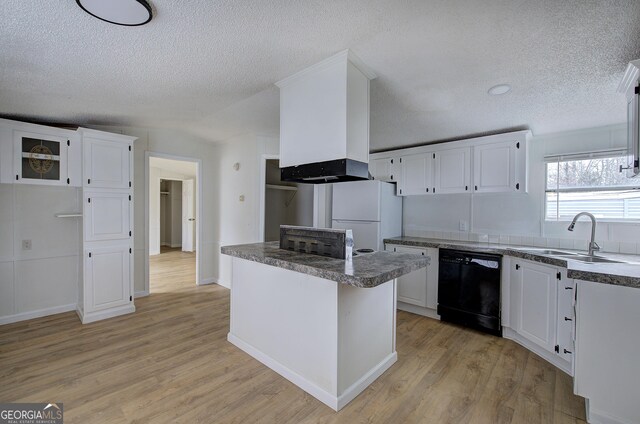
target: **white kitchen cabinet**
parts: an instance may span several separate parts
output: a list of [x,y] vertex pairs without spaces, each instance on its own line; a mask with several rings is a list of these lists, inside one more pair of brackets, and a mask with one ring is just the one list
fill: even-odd
[[431,317],[436,318],[438,281],[438,270],[437,266],[438,256],[438,249],[434,248],[424,248],[387,244],[385,248],[386,251],[415,254],[428,257],[430,261],[428,266],[397,278],[397,291],[398,309]]
[[433,194],[433,163],[434,161],[432,152],[403,156],[401,158],[401,175],[398,187],[398,194],[403,196],[416,195]]
[[84,294],[83,323],[95,321],[97,316],[103,315],[105,311],[133,307],[133,295],[131,289],[131,249],[129,243],[120,243],[118,244],[96,244],[92,246],[88,246],[84,253]]
[[557,310],[556,343],[555,352],[573,368],[574,345],[575,313],[575,281],[566,277],[566,269],[561,269],[559,274],[560,278],[557,282]]
[[77,158],[82,149],[76,131],[10,120],[0,119],[0,183],[7,183],[67,186],[81,186],[81,161]]
[[83,172],[84,176],[83,183],[85,187],[94,188],[128,189],[131,185],[130,175],[131,145],[128,141],[115,141],[112,134],[107,134],[83,129],[83,147],[84,151],[83,168]]
[[593,423],[638,423],[640,418],[640,405],[638,394],[640,390],[640,367],[638,363],[638,352],[640,352],[640,332],[637,327],[640,322],[640,292],[639,288],[619,286],[603,283],[577,280],[576,285],[576,308],[577,312],[575,374],[574,385],[575,393],[588,399],[587,406],[587,419]]
[[[398,301],[425,307],[427,306],[427,268],[423,268],[397,278],[398,294]],[[426,250],[412,247],[394,246],[394,252],[414,254],[418,256],[426,256]]]
[[474,168],[474,191],[478,193],[511,192],[524,191],[526,179],[523,173],[525,166],[523,159],[525,156],[525,140],[515,140],[509,139],[505,141],[501,141],[479,145],[473,148]]
[[573,310],[573,280],[566,277],[566,269],[517,258],[511,258],[509,316],[509,327],[503,333],[505,337],[515,340],[569,374],[573,375],[573,326],[575,322]]
[[369,171],[374,179],[386,182],[398,182],[400,175],[400,160],[398,156],[386,157],[375,157],[370,155]]
[[470,193],[470,166],[471,147],[460,147],[462,148],[445,149],[436,151],[433,155],[435,165],[434,184],[433,192],[436,194],[461,193]]
[[79,300],[78,313],[83,323],[87,323],[136,311],[133,301],[133,197],[132,182],[133,174],[132,149],[133,137],[80,128],[78,131],[82,137],[83,149],[83,251],[85,252],[83,285],[79,290],[82,294]]
[[549,267],[529,261],[520,261],[518,264],[520,268],[520,281],[519,296],[516,307],[519,316],[516,332],[550,352],[555,352],[556,329],[557,275],[556,267]]
[[[42,126],[34,125],[26,130],[13,130],[14,141],[13,147],[15,183],[27,184],[73,186],[78,186],[80,182],[77,168],[80,168],[76,162],[70,164],[69,159],[70,144],[74,143],[74,154],[79,147],[75,134],[70,131],[60,131],[56,129],[49,131],[41,130]],[[28,125],[24,123],[21,127]]]
[[113,191],[84,190],[84,241],[91,241],[129,239],[132,235],[130,223],[131,195],[127,192],[111,192]]

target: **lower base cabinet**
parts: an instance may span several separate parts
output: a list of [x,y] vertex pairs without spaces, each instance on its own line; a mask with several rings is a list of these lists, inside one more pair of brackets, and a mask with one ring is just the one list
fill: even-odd
[[640,422],[640,332],[638,328],[640,321],[640,289],[578,280],[576,284],[577,297],[576,308],[577,314],[574,392],[587,399],[587,418],[589,423],[628,424]]
[[514,340],[569,374],[573,375],[574,307],[575,292],[573,280],[567,278],[566,269],[517,258],[511,258],[510,289],[510,328],[504,330],[504,336]]
[[101,243],[93,249],[88,245],[84,253],[84,291],[82,295],[81,304],[78,311],[83,323],[91,322],[120,314],[134,311],[132,288],[131,251],[128,241],[124,243],[105,245]]
[[397,291],[398,309],[436,318],[438,281],[438,248],[428,248],[410,247],[399,245],[387,245],[385,249],[387,251],[406,253],[425,256],[429,257],[430,261],[428,266],[397,278]]

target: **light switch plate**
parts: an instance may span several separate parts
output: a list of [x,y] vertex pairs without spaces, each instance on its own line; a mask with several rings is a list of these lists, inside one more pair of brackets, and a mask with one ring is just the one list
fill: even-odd
[[463,220],[460,220],[459,223],[459,230],[462,231],[468,231],[468,222]]

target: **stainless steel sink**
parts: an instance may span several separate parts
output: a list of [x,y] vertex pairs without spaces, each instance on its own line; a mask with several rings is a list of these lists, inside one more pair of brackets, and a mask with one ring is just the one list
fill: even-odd
[[540,249],[532,248],[519,248],[520,251],[532,254],[548,255],[549,256],[559,257],[563,259],[570,260],[578,261],[584,263],[626,263],[621,261],[613,260],[598,256],[591,256],[583,254],[563,251],[552,249],[538,248]]
[[526,249],[517,249],[519,250],[530,253],[557,256],[568,256],[577,255],[574,253],[550,249],[548,249],[540,248],[542,249],[528,248]]
[[572,255],[569,259],[581,262],[588,263],[625,263],[623,262],[609,259],[601,257],[596,256],[580,255]]

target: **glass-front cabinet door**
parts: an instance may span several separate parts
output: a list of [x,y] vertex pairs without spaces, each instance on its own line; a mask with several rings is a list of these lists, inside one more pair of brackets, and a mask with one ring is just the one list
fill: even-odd
[[16,182],[23,183],[58,185],[68,185],[67,164],[67,150],[69,142],[66,138],[29,132],[15,131],[14,136],[15,172]]

